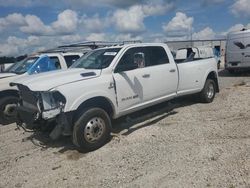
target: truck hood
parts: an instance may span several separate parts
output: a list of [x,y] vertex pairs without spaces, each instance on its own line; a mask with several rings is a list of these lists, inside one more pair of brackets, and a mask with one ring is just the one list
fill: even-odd
[[17,88],[11,87],[9,86],[10,82],[12,82],[17,79],[24,76],[25,75],[18,75],[10,73],[0,73],[0,92],[6,90],[14,90]]
[[56,87],[67,84],[79,81],[97,77],[101,75],[101,70],[95,70],[75,68],[71,68],[71,69],[55,71],[48,72],[35,75],[26,76],[20,79],[13,81],[12,84],[13,85],[19,84],[27,86],[30,90],[35,91],[48,91]]
[[18,74],[12,73],[0,73],[0,79],[3,79],[4,78],[16,76]]

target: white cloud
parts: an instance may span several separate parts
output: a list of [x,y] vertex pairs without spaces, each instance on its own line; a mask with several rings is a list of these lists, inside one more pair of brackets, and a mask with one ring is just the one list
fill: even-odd
[[26,38],[20,38],[13,36],[8,37],[5,42],[1,45],[0,46],[0,56],[17,56],[25,54],[30,54],[39,51],[47,49],[55,48],[57,46],[65,44],[71,44],[77,42],[86,40],[82,36],[75,34],[77,35],[57,36],[30,36]]
[[77,28],[78,24],[78,20],[77,13],[75,11],[71,10],[67,9],[69,10],[64,10],[63,12],[58,15],[57,22],[56,20],[53,24],[52,22],[52,27],[57,34],[69,34],[75,32]]
[[[88,0],[52,0],[54,1],[48,0],[0,0],[0,6],[5,7],[32,7],[45,6],[49,6],[47,7],[58,5],[55,7],[64,8],[71,8],[80,10],[85,9],[85,10],[90,8],[101,7],[114,7],[125,8],[137,5],[147,4],[153,1],[147,0],[96,0],[91,2]],[[154,0],[154,3],[159,4],[159,3],[164,4],[168,4],[174,2],[173,0]]]
[[86,30],[97,33],[103,32],[103,31],[106,27],[110,26],[110,18],[104,17],[106,18],[100,18],[100,16],[99,15],[95,15],[92,17],[87,17],[85,14],[81,19],[81,23]]
[[87,42],[88,41],[108,41],[117,42],[130,41],[134,41],[141,40],[143,39],[142,36],[136,36],[135,34],[135,36],[131,34],[117,34],[119,35],[114,34],[98,33],[93,33],[86,37]]
[[18,38],[14,36],[11,36],[7,38],[6,43],[0,46],[1,57],[2,56],[16,56],[31,52],[31,51],[40,45],[41,45],[41,42],[39,38],[34,36],[30,36],[26,39]]
[[40,5],[41,3],[41,1],[39,0],[7,0],[9,1],[4,0],[0,0],[0,6],[5,7],[28,7],[36,5]]
[[216,34],[210,27],[206,27],[206,28],[198,32],[193,33],[193,39],[198,40],[205,40],[214,39],[216,35]]
[[23,14],[16,13],[12,13],[14,14],[10,14],[5,18],[6,22],[8,22],[10,24],[14,24],[21,25],[25,24],[25,20],[23,16],[21,15]]
[[144,14],[148,16],[155,15],[161,15],[169,11],[174,8],[174,4],[172,3],[156,4],[149,3],[151,4],[142,5],[142,7]]
[[243,16],[250,17],[250,0],[236,0],[234,4],[231,6],[231,10],[234,15],[239,16]]
[[243,28],[248,29],[250,29],[250,23],[246,25],[240,24],[236,24],[234,25],[224,32],[222,32],[219,34],[223,37],[226,37],[228,33],[242,30]]
[[144,19],[149,16],[164,14],[165,13],[173,8],[173,4],[171,3],[169,3],[163,4],[159,4],[155,5],[155,4],[135,5],[131,7],[128,9],[118,9],[118,10],[114,12],[113,17],[112,19],[114,23],[117,30],[121,32],[128,33],[132,33],[141,32],[145,30]]
[[142,8],[142,6],[134,6],[128,9],[129,10],[120,9],[115,12],[113,16],[113,19],[115,23],[116,29],[121,32],[140,32],[144,30],[145,28],[145,26],[143,22],[146,16],[143,11]]
[[123,7],[127,7],[131,6],[135,4],[144,3],[147,1],[143,0],[125,0],[127,1],[121,0],[96,0],[90,3],[90,1],[88,0],[73,0],[69,1],[65,0],[62,2],[64,3],[75,8],[76,7],[96,6],[106,6]]
[[86,38],[87,41],[108,41],[108,39],[106,38],[108,38],[106,34],[104,33],[93,33],[88,36]]
[[242,30],[245,26],[242,24],[237,24],[228,29],[227,33],[231,32],[238,31]]
[[190,33],[192,28],[193,21],[194,21],[193,17],[188,17],[185,13],[179,12],[177,12],[175,17],[168,23],[163,25],[163,27],[162,27],[165,33],[169,36],[174,36],[172,37],[181,36],[179,37],[184,36]]
[[77,29],[79,21],[76,12],[68,9],[58,14],[57,20],[49,25],[45,25],[43,21],[38,17],[35,15],[28,15],[24,16],[21,14],[16,13],[10,14],[4,18],[0,18],[0,31],[6,30],[11,27],[15,27],[24,33],[34,35],[39,35],[43,36],[50,35],[66,35],[74,33]]
[[7,29],[8,27],[17,26],[24,25],[26,23],[25,18],[21,15],[23,14],[16,13],[12,13],[14,14],[9,14],[9,15],[3,18],[0,18],[0,31]]
[[26,22],[25,26],[20,27],[20,30],[25,33],[29,34],[38,35],[51,35],[53,32],[52,28],[50,26],[46,26],[41,20],[41,19],[36,16],[32,15],[28,15],[26,16],[25,17],[25,22]]
[[111,38],[114,38],[112,40],[120,42],[125,41],[133,41],[142,40],[143,39],[142,36],[134,36],[131,34],[117,34],[119,35],[115,35]]

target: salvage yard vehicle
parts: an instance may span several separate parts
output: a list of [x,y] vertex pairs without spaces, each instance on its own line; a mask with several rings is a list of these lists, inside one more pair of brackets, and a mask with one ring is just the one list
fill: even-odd
[[22,61],[18,62],[10,67],[4,72],[0,74],[0,124],[4,125],[15,122],[15,107],[18,100],[18,93],[17,88],[11,87],[9,85],[10,82],[16,79],[19,79],[25,76],[39,73],[49,71],[61,69],[66,69],[74,63],[78,59],[83,55],[83,52],[66,52],[68,53],[55,52],[51,53],[47,52],[48,53],[40,53],[36,55],[32,55],[28,57]]
[[227,37],[226,49],[225,58],[225,69],[232,73],[239,70],[250,70],[250,30],[242,29],[244,30],[229,33]]
[[20,102],[17,109],[18,116],[17,120],[17,124],[28,129],[37,130],[43,130],[48,129],[52,130],[50,133],[51,138],[55,139],[62,135],[72,135],[73,143],[81,150],[92,151],[104,145],[109,138],[112,128],[111,120],[151,106],[180,96],[192,94],[198,94],[202,102],[209,103],[213,101],[215,94],[219,91],[217,67],[216,60],[213,58],[201,59],[194,61],[176,63],[167,45],[160,43],[141,43],[139,44],[132,44],[120,45],[98,49],[91,52],[79,59],[70,69],[54,72],[50,72],[24,78],[11,83],[12,86],[17,86],[20,93]]

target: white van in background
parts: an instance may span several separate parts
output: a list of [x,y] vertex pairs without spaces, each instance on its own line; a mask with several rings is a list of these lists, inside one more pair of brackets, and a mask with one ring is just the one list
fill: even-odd
[[250,30],[247,30],[243,29],[243,30],[235,32],[229,33],[227,37],[226,51],[225,58],[225,69],[229,71],[230,73],[234,73],[237,69],[238,70],[250,69]]

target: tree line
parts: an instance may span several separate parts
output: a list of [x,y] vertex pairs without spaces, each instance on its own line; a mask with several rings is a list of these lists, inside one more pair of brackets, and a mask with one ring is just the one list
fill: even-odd
[[0,57],[0,64],[4,64],[13,63],[20,61],[26,58],[28,56],[26,55],[21,55],[23,56],[13,57],[5,57],[7,56]]

